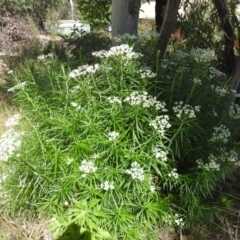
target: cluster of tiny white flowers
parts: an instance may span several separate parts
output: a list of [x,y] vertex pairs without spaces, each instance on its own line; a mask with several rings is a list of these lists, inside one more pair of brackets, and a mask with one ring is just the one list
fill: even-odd
[[196,116],[195,112],[200,112],[200,106],[197,106],[193,107],[188,104],[184,104],[181,100],[180,102],[175,102],[174,104],[175,106],[173,108],[174,113],[176,113],[176,116],[180,119],[184,118],[185,117],[192,118],[196,118]]
[[95,160],[99,158],[100,158],[100,154],[96,153],[95,153],[90,157]]
[[97,171],[97,167],[95,167],[93,162],[92,161],[88,161],[85,159],[84,159],[81,164],[79,168],[79,170],[85,173],[85,174],[82,175],[82,177],[86,177],[88,173],[95,172]]
[[76,110],[80,110],[81,108],[80,104],[78,104],[75,102],[71,102],[71,106],[75,108]]
[[176,171],[178,170],[175,168],[174,167],[170,173],[168,173],[168,177],[172,177],[176,179],[178,179],[179,175]]
[[226,76],[226,74],[220,71],[213,67],[210,67],[209,70],[209,76],[211,79],[218,78],[225,78]]
[[68,157],[66,161],[67,165],[69,165],[75,160],[72,158]]
[[96,52],[93,52],[92,55],[101,58],[108,58],[114,56],[120,56],[124,59],[136,59],[142,56],[143,55],[139,53],[135,53],[133,50],[133,47],[130,47],[130,46],[126,44],[121,44],[123,45],[112,47],[111,47],[109,51],[104,50]]
[[48,53],[50,54],[44,54],[46,55],[43,54],[38,56],[37,59],[40,60],[48,59],[49,58],[53,58],[54,57],[53,53]]
[[217,95],[222,96],[222,97],[227,95],[229,93],[228,89],[221,87],[213,85],[211,85],[210,88],[214,90]]
[[121,104],[121,101],[118,97],[112,96],[107,98],[110,103],[115,104],[113,103]]
[[138,180],[143,181],[144,179],[144,170],[145,169],[141,168],[140,164],[135,161],[135,163],[134,161],[131,165],[131,168],[126,170],[126,173],[131,175],[133,179],[140,179]]
[[156,147],[153,149],[153,153],[154,153],[156,158],[159,159],[160,159],[164,162],[168,161],[167,160],[167,156],[168,152],[162,150],[162,149]]
[[164,135],[164,134],[166,130],[167,129],[171,127],[171,124],[169,122],[169,116],[167,115],[160,115],[162,116],[157,116],[154,120],[150,121],[149,126],[151,126],[159,133],[163,135]]
[[239,105],[235,104],[232,104],[232,106],[230,106],[229,111],[228,113],[231,118],[236,119],[240,119],[240,109]]
[[218,126],[220,127],[214,127],[214,131],[212,139],[209,141],[221,141],[225,143],[227,143],[229,139],[229,138],[231,135],[231,133],[227,127],[223,125]]
[[100,187],[104,190],[106,191],[111,190],[115,189],[114,188],[113,182],[109,183],[111,182],[106,181],[102,183],[101,183]]
[[108,133],[108,137],[109,141],[113,141],[117,139],[119,137],[119,133],[117,132],[113,131]]
[[119,35],[115,37],[114,38],[115,42],[118,43],[125,43],[132,42],[138,39],[137,38],[135,35],[126,34],[122,34],[124,35]]
[[73,70],[69,75],[70,78],[75,78],[79,76],[85,75],[89,73],[95,73],[98,69],[99,71],[99,64],[91,65],[87,65],[89,64],[81,66],[76,69]]
[[20,114],[15,114],[15,115],[8,119],[5,124],[7,126],[5,127],[10,127],[18,125],[20,117]]
[[190,55],[186,53],[184,53],[184,52],[180,50],[176,50],[174,53],[174,58],[178,60],[178,61],[186,58]]
[[155,192],[155,188],[152,184],[150,187],[150,192],[153,192],[151,193]]
[[153,72],[149,69],[142,69],[137,72],[140,73],[141,77],[141,78],[145,79],[146,78],[152,78],[156,77],[157,74]]
[[79,90],[82,88],[78,85],[77,85],[73,87],[70,91],[72,94],[79,93]]
[[16,132],[13,128],[10,128],[1,135],[0,140],[0,161],[6,161],[10,158],[9,157],[13,155],[16,150],[20,147],[21,143],[21,138],[23,134],[24,133],[20,133]]
[[233,163],[239,164],[239,159],[238,161],[239,156],[238,153],[233,150],[232,149],[229,153],[225,147],[223,147],[219,149],[219,151],[221,154],[219,158],[220,160],[220,161],[224,162],[222,161],[227,161]]
[[234,98],[239,98],[240,96],[239,92],[238,94],[236,90],[232,89],[229,90],[231,94],[232,94]]
[[199,159],[196,161],[198,165],[198,168],[204,169],[208,171],[220,171],[220,164],[216,162],[218,162],[218,158],[216,157],[212,154],[210,154],[208,158],[208,163],[206,163],[204,164],[202,160],[203,159]]
[[190,51],[190,55],[198,62],[212,62],[213,60],[217,60],[217,59],[216,55],[214,51],[209,49],[204,49],[196,48],[198,49],[193,49]]
[[132,106],[141,105],[145,108],[155,107],[156,110],[160,110],[163,112],[167,112],[167,109],[165,108],[166,104],[165,102],[161,102],[156,100],[156,97],[153,97],[146,92],[140,93],[138,91],[134,91],[129,95],[131,96],[126,97],[123,101],[128,103]]
[[173,216],[169,214],[169,216],[168,214],[165,218],[164,216],[164,221],[171,226],[171,225],[176,224],[178,226],[182,227],[184,226],[184,222],[182,218],[177,214],[176,214]]
[[15,92],[15,90],[19,90],[23,89],[27,82],[26,81],[24,82],[19,83],[13,87],[8,89],[7,91],[10,92]]
[[194,84],[202,86],[202,81],[199,79],[194,77],[193,80]]

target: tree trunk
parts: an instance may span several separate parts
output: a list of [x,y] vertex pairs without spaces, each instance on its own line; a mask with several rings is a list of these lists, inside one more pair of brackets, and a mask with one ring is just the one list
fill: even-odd
[[126,33],[127,33],[128,29],[128,16],[129,0],[112,0],[112,8],[111,19],[112,33],[112,37],[113,45],[116,45],[116,43],[113,38]]
[[172,32],[173,32],[175,24],[176,24],[178,11],[180,4],[181,0],[168,0],[165,9],[163,21],[160,31],[160,35],[156,45],[156,50],[158,50],[160,51],[160,55],[162,58],[167,48],[167,45],[169,41]]
[[167,0],[155,0],[155,19],[157,33],[158,31],[159,33],[163,22],[164,16],[164,11],[167,4]]
[[225,34],[224,33],[225,45],[225,54],[226,68],[227,72],[229,75],[233,74],[234,69],[235,65],[235,59],[233,47],[234,47],[234,31],[230,21],[229,15],[227,7],[226,0],[213,0],[214,3],[218,13],[221,23],[222,28]]
[[128,34],[137,36],[138,32],[138,24],[139,14],[141,2],[140,0],[129,0],[128,18],[128,22],[127,31]]

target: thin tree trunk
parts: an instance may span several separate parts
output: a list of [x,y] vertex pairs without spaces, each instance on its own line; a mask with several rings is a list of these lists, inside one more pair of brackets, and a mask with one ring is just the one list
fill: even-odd
[[167,4],[167,0],[155,0],[155,19],[157,33],[158,31],[159,33],[163,22],[164,16],[164,11]]
[[128,22],[127,31],[128,34],[137,36],[138,32],[138,26],[139,14],[141,2],[140,0],[129,0],[128,18]]
[[173,32],[175,24],[176,24],[178,11],[180,4],[181,0],[168,0],[167,3],[164,14],[164,17],[162,25],[160,31],[160,35],[156,45],[156,50],[159,50],[160,52],[160,53],[161,58],[164,54],[167,48],[167,45],[169,41],[172,32]]
[[227,7],[226,0],[213,0],[214,3],[218,13],[221,23],[222,28],[225,34],[224,33],[225,45],[225,54],[226,68],[227,72],[229,75],[233,74],[234,69],[235,65],[235,57],[233,48],[234,46],[234,30],[230,21],[229,15]]
[[113,45],[116,45],[116,43],[113,38],[126,33],[127,33],[128,27],[128,16],[129,0],[112,0],[112,8],[111,19],[112,33],[112,37]]

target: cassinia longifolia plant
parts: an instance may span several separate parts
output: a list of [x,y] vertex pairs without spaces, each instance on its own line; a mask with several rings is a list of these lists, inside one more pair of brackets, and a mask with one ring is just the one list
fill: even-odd
[[2,150],[1,160],[5,160],[9,167],[9,174],[2,182],[7,197],[6,206],[15,211],[25,211],[53,216],[51,225],[57,236],[61,236],[68,228],[75,224],[79,228],[79,235],[90,234],[97,239],[158,239],[159,228],[166,226],[180,230],[200,221],[213,220],[219,213],[219,206],[215,204],[218,196],[214,192],[235,167],[239,166],[239,155],[234,143],[235,139],[234,132],[240,117],[239,106],[231,104],[237,95],[222,82],[223,75],[202,58],[203,51],[180,52],[176,51],[160,61],[155,72],[141,65],[139,60],[143,55],[135,52],[131,46],[124,44],[105,51],[94,52],[97,63],[92,65],[83,65],[69,71],[65,64],[61,66],[55,56],[45,58],[41,56],[40,60],[24,65],[21,72],[12,74],[9,90],[13,95],[13,100],[22,107],[21,141],[17,132],[8,130],[2,136],[14,149],[9,150],[6,146],[0,146]]

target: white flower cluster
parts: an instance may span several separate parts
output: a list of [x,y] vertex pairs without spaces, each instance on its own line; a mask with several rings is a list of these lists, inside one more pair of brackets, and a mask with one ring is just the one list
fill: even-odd
[[20,117],[20,114],[15,114],[15,115],[8,119],[5,124],[7,126],[5,127],[10,127],[18,125]]
[[113,96],[109,97],[107,99],[110,103],[115,104],[113,103],[121,104],[121,100],[117,97]]
[[204,169],[208,171],[220,171],[220,164],[218,162],[218,158],[216,157],[212,154],[210,154],[208,158],[208,163],[206,163],[204,164],[202,160],[203,159],[199,159],[195,162],[197,162],[199,168]]
[[235,104],[232,104],[232,106],[230,106],[229,111],[228,113],[231,118],[236,119],[240,119],[240,109],[239,105]]
[[155,192],[155,188],[152,184],[150,187],[150,192],[153,192],[151,193]]
[[126,44],[121,44],[123,45],[112,47],[111,47],[109,51],[104,50],[96,52],[93,52],[92,55],[101,58],[108,58],[114,56],[122,56],[123,59],[136,59],[142,56],[143,55],[139,53],[135,53],[133,50],[133,48]]
[[149,126],[151,126],[159,133],[163,135],[164,135],[164,134],[166,130],[167,129],[171,127],[171,124],[169,122],[169,116],[167,115],[160,115],[162,116],[157,116],[154,120],[150,121]]
[[156,77],[157,74],[153,72],[149,69],[142,69],[137,72],[140,73],[141,77],[141,78],[145,79],[146,78],[152,78]]
[[108,133],[108,137],[109,141],[113,141],[117,139],[119,137],[119,133],[117,132],[113,131]]
[[77,85],[73,87],[70,91],[73,95],[74,94],[79,93],[79,91],[81,88],[81,86]]
[[126,43],[133,42],[137,40],[137,37],[135,35],[125,34],[123,35],[119,35],[115,37],[114,38],[115,42],[118,43]]
[[153,149],[153,153],[155,154],[156,159],[160,159],[164,162],[168,161],[167,160],[167,156],[168,152],[162,150],[162,149],[156,147]]
[[180,102],[175,102],[174,104],[175,106],[173,108],[174,113],[176,113],[176,116],[180,119],[184,118],[185,117],[192,118],[196,118],[196,116],[195,112],[200,112],[200,106],[197,106],[193,107],[188,104],[184,104],[181,100]]
[[145,108],[155,107],[156,110],[160,110],[163,112],[167,112],[167,109],[165,108],[166,104],[165,102],[161,102],[156,100],[156,97],[153,97],[146,92],[140,93],[138,91],[134,91],[129,95],[131,96],[126,97],[123,101],[128,103],[132,106],[141,105]]
[[13,128],[10,128],[1,135],[0,140],[0,161],[6,161],[10,158],[9,157],[13,155],[16,150],[20,147],[21,143],[21,138],[23,134],[24,133],[20,133],[16,132]]
[[106,191],[111,190],[115,189],[114,188],[113,182],[109,183],[111,182],[106,181],[100,185],[101,188]]
[[50,54],[44,54],[46,55],[43,54],[38,56],[37,59],[40,60],[48,59],[49,58],[53,58],[54,57],[53,53],[48,53]]
[[66,160],[67,165],[69,165],[75,160],[72,158],[68,157]]
[[226,74],[220,71],[213,67],[210,67],[209,70],[209,76],[211,79],[220,78],[225,78],[226,76]]
[[229,90],[225,88],[213,85],[211,85],[210,88],[214,90],[217,95],[222,96],[222,97],[227,95],[229,92]]
[[93,162],[92,161],[88,161],[85,159],[84,159],[81,164],[79,168],[79,170],[85,173],[85,174],[82,175],[82,177],[86,177],[88,173],[95,172],[97,171],[97,167],[95,167]]
[[227,143],[231,134],[230,130],[225,126],[223,125],[218,126],[220,127],[214,127],[214,131],[212,139],[209,141],[221,141],[225,143]]
[[15,90],[19,90],[23,89],[27,82],[26,81],[24,82],[19,83],[13,87],[8,89],[7,91],[10,92],[15,92]]
[[223,162],[226,161],[231,163],[235,163],[237,165],[240,163],[239,158],[239,157],[238,153],[233,150],[232,149],[229,153],[225,147],[221,148],[220,147],[219,152],[222,154],[219,156],[219,160]]
[[71,102],[71,106],[75,108],[76,110],[80,110],[81,109],[81,105],[76,103],[77,102]]
[[89,64],[81,66],[76,69],[73,70],[69,75],[70,78],[75,78],[79,76],[85,75],[89,73],[95,73],[98,69],[99,71],[99,64],[91,65],[87,65]]
[[133,179],[140,179],[138,180],[143,181],[144,179],[144,170],[145,169],[141,168],[140,164],[135,161],[135,163],[134,161],[131,165],[131,168],[126,170],[126,173],[131,175]]
[[176,214],[173,216],[169,214],[169,216],[168,214],[165,218],[164,216],[164,222],[170,225],[170,226],[175,225],[182,227],[184,226],[184,222],[182,218],[177,214]]
[[172,177],[173,178],[178,179],[179,175],[176,171],[178,170],[175,168],[174,167],[170,173],[168,173],[168,177]]
[[209,49],[204,49],[196,48],[198,49],[193,49],[190,51],[190,55],[198,62],[212,62],[213,60],[217,60],[217,59],[216,55],[214,51]]
[[177,59],[178,61],[186,58],[190,55],[186,53],[184,53],[184,52],[180,50],[176,50],[174,53],[174,59]]
[[202,81],[199,79],[194,77],[193,80],[194,84],[202,86]]

